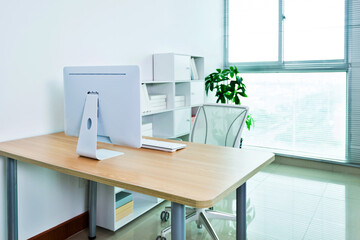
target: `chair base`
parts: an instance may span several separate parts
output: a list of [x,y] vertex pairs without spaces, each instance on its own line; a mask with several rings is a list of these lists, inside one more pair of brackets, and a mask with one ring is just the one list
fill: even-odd
[[[187,206],[186,211],[187,213],[190,212],[189,214],[186,214],[186,223],[193,221],[195,221],[197,225],[198,228],[202,228],[203,225],[207,231],[210,235],[213,240],[219,240],[219,238],[211,225],[209,219],[218,219],[236,221],[236,215],[227,213],[220,212],[208,209],[202,209],[188,208]],[[161,239],[166,239],[165,236],[166,235],[171,232],[171,226],[169,226],[161,231],[161,236],[160,234]],[[166,206],[165,211],[171,211],[171,207],[167,207]]]

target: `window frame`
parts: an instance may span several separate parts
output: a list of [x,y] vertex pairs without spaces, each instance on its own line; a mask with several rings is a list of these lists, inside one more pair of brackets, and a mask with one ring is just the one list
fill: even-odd
[[345,7],[344,32],[344,59],[336,60],[320,60],[298,61],[284,61],[283,49],[284,43],[284,7],[284,0],[278,0],[279,6],[279,11],[278,22],[279,26],[278,39],[278,61],[260,62],[229,62],[229,9],[229,0],[224,0],[224,62],[224,66],[228,67],[235,64],[241,72],[251,73],[256,72],[269,72],[267,73],[276,72],[316,72],[341,71],[348,72],[349,67],[348,58],[348,24],[349,0],[344,0]]
[[[346,81],[346,107],[345,152],[345,164],[351,163],[351,159],[349,159],[350,144],[350,115],[349,117],[350,109],[350,93],[349,89],[350,87],[349,78],[351,78],[351,63],[349,57],[349,51],[353,51],[349,47],[350,32],[349,28],[352,27],[349,25],[351,21],[350,17],[352,0],[344,0],[345,7],[344,26],[344,59],[340,60],[294,61],[284,61],[283,50],[284,37],[283,32],[284,26],[283,22],[284,10],[284,0],[278,0],[279,6],[279,13],[278,20],[279,18],[278,47],[278,61],[268,62],[229,62],[229,0],[224,0],[224,45],[223,66],[228,68],[233,65],[237,66],[240,72],[247,73],[294,73],[317,72],[347,72]],[[300,156],[304,159],[309,159],[319,161],[319,157]],[[337,162],[344,162],[336,159],[323,159],[320,161]],[[283,154],[279,153],[279,155],[295,157],[300,157],[295,154]]]

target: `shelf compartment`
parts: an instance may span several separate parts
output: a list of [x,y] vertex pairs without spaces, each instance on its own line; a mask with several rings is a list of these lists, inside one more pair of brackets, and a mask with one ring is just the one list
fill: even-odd
[[132,213],[126,216],[118,221],[115,222],[115,230],[120,228],[125,225],[129,223],[138,217],[152,209],[152,208],[156,206],[163,201],[162,199],[158,199],[158,198],[138,193],[130,191],[127,191],[132,193],[133,195],[134,206],[133,211]]
[[[175,109],[183,107],[190,106],[190,82],[186,82],[178,83],[179,82],[175,83],[175,92],[174,107]],[[177,107],[176,104],[176,96],[184,96],[185,99],[184,106],[181,106]]]
[[[138,217],[142,214],[148,211],[163,201],[163,199],[161,199],[131,191],[130,191],[99,183],[97,183],[97,212],[96,221],[98,226],[114,231],[125,225]],[[131,192],[133,195],[133,199],[134,205],[132,213],[117,221],[116,220],[116,192],[121,191]]]
[[[166,95],[166,110],[174,108],[173,107],[173,103],[174,105],[173,99],[174,101],[173,95],[175,94],[174,92],[174,88],[173,83],[160,83],[156,84],[146,84],[147,89],[149,97],[152,95]],[[145,114],[147,114],[155,112],[160,112],[155,110],[156,111],[151,111]],[[161,110],[159,111],[163,111],[165,110]]]

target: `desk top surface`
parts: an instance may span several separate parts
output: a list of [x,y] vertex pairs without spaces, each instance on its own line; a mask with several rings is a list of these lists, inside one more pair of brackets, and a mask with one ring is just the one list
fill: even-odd
[[68,136],[63,133],[51,134],[0,143],[0,155],[43,167],[67,174],[114,186],[119,187],[190,206],[200,208],[210,207],[248,180],[252,176],[274,160],[274,154],[266,152],[207,145],[187,142],[187,148],[171,153],[147,149],[139,149],[103,143],[98,143],[98,148],[102,148],[124,152],[124,155],[100,161],[78,156],[76,152],[77,138]]

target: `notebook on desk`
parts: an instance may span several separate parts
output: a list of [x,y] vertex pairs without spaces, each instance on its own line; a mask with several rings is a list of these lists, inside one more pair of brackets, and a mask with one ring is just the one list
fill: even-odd
[[186,144],[177,143],[161,141],[156,140],[146,139],[143,138],[142,141],[142,148],[145,148],[157,150],[170,152],[174,152],[180,149],[182,149],[186,147]]

